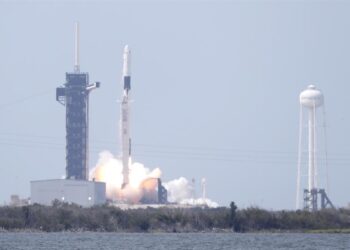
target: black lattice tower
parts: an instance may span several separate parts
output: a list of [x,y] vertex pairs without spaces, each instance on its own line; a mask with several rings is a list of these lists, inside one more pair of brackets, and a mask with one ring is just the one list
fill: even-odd
[[89,117],[89,95],[90,91],[100,86],[99,82],[89,84],[89,77],[88,73],[81,73],[79,65],[79,27],[76,23],[76,47],[74,71],[73,73],[66,73],[66,82],[63,86],[56,88],[56,100],[66,106],[66,178],[69,179],[88,180],[88,161],[89,157],[88,153]]

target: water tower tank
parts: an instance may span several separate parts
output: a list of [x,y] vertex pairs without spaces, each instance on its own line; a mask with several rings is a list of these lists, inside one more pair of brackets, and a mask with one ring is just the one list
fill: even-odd
[[300,95],[300,102],[304,107],[311,108],[315,107],[315,108],[323,105],[324,98],[322,92],[319,90],[313,85],[309,85],[306,90],[302,91]]

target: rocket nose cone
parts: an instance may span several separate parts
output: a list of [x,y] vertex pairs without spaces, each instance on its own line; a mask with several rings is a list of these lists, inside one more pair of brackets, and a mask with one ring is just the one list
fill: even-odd
[[129,47],[129,45],[125,45],[124,50],[125,53],[129,53],[130,52]]
[[129,48],[128,44],[127,46],[126,44],[124,48],[123,58],[124,62],[123,67],[123,75],[126,76],[130,76],[130,64],[131,54]]

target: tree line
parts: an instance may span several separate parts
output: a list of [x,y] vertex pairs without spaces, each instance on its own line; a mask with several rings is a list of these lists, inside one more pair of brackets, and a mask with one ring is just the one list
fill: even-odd
[[204,207],[186,208],[164,207],[159,208],[133,209],[124,210],[110,205],[97,206],[86,208],[73,204],[69,204],[55,201],[52,206],[45,206],[36,204],[22,207],[12,207],[6,206],[0,207],[0,229],[5,230],[37,230],[49,232],[68,231],[90,231],[113,232],[180,232],[223,231],[244,232],[269,231],[298,231],[330,229],[350,229],[350,210],[344,209],[333,209],[310,212],[301,210],[295,211],[270,211],[255,207],[240,209],[232,202],[229,207],[209,208]]

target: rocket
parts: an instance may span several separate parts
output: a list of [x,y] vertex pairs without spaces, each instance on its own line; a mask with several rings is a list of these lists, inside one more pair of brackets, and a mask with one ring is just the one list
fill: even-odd
[[130,72],[131,54],[128,45],[124,46],[123,61],[123,73],[122,77],[123,85],[123,93],[121,105],[121,143],[122,153],[123,175],[123,181],[122,188],[129,184],[129,167],[131,164],[131,149],[130,126],[130,101],[131,79]]

